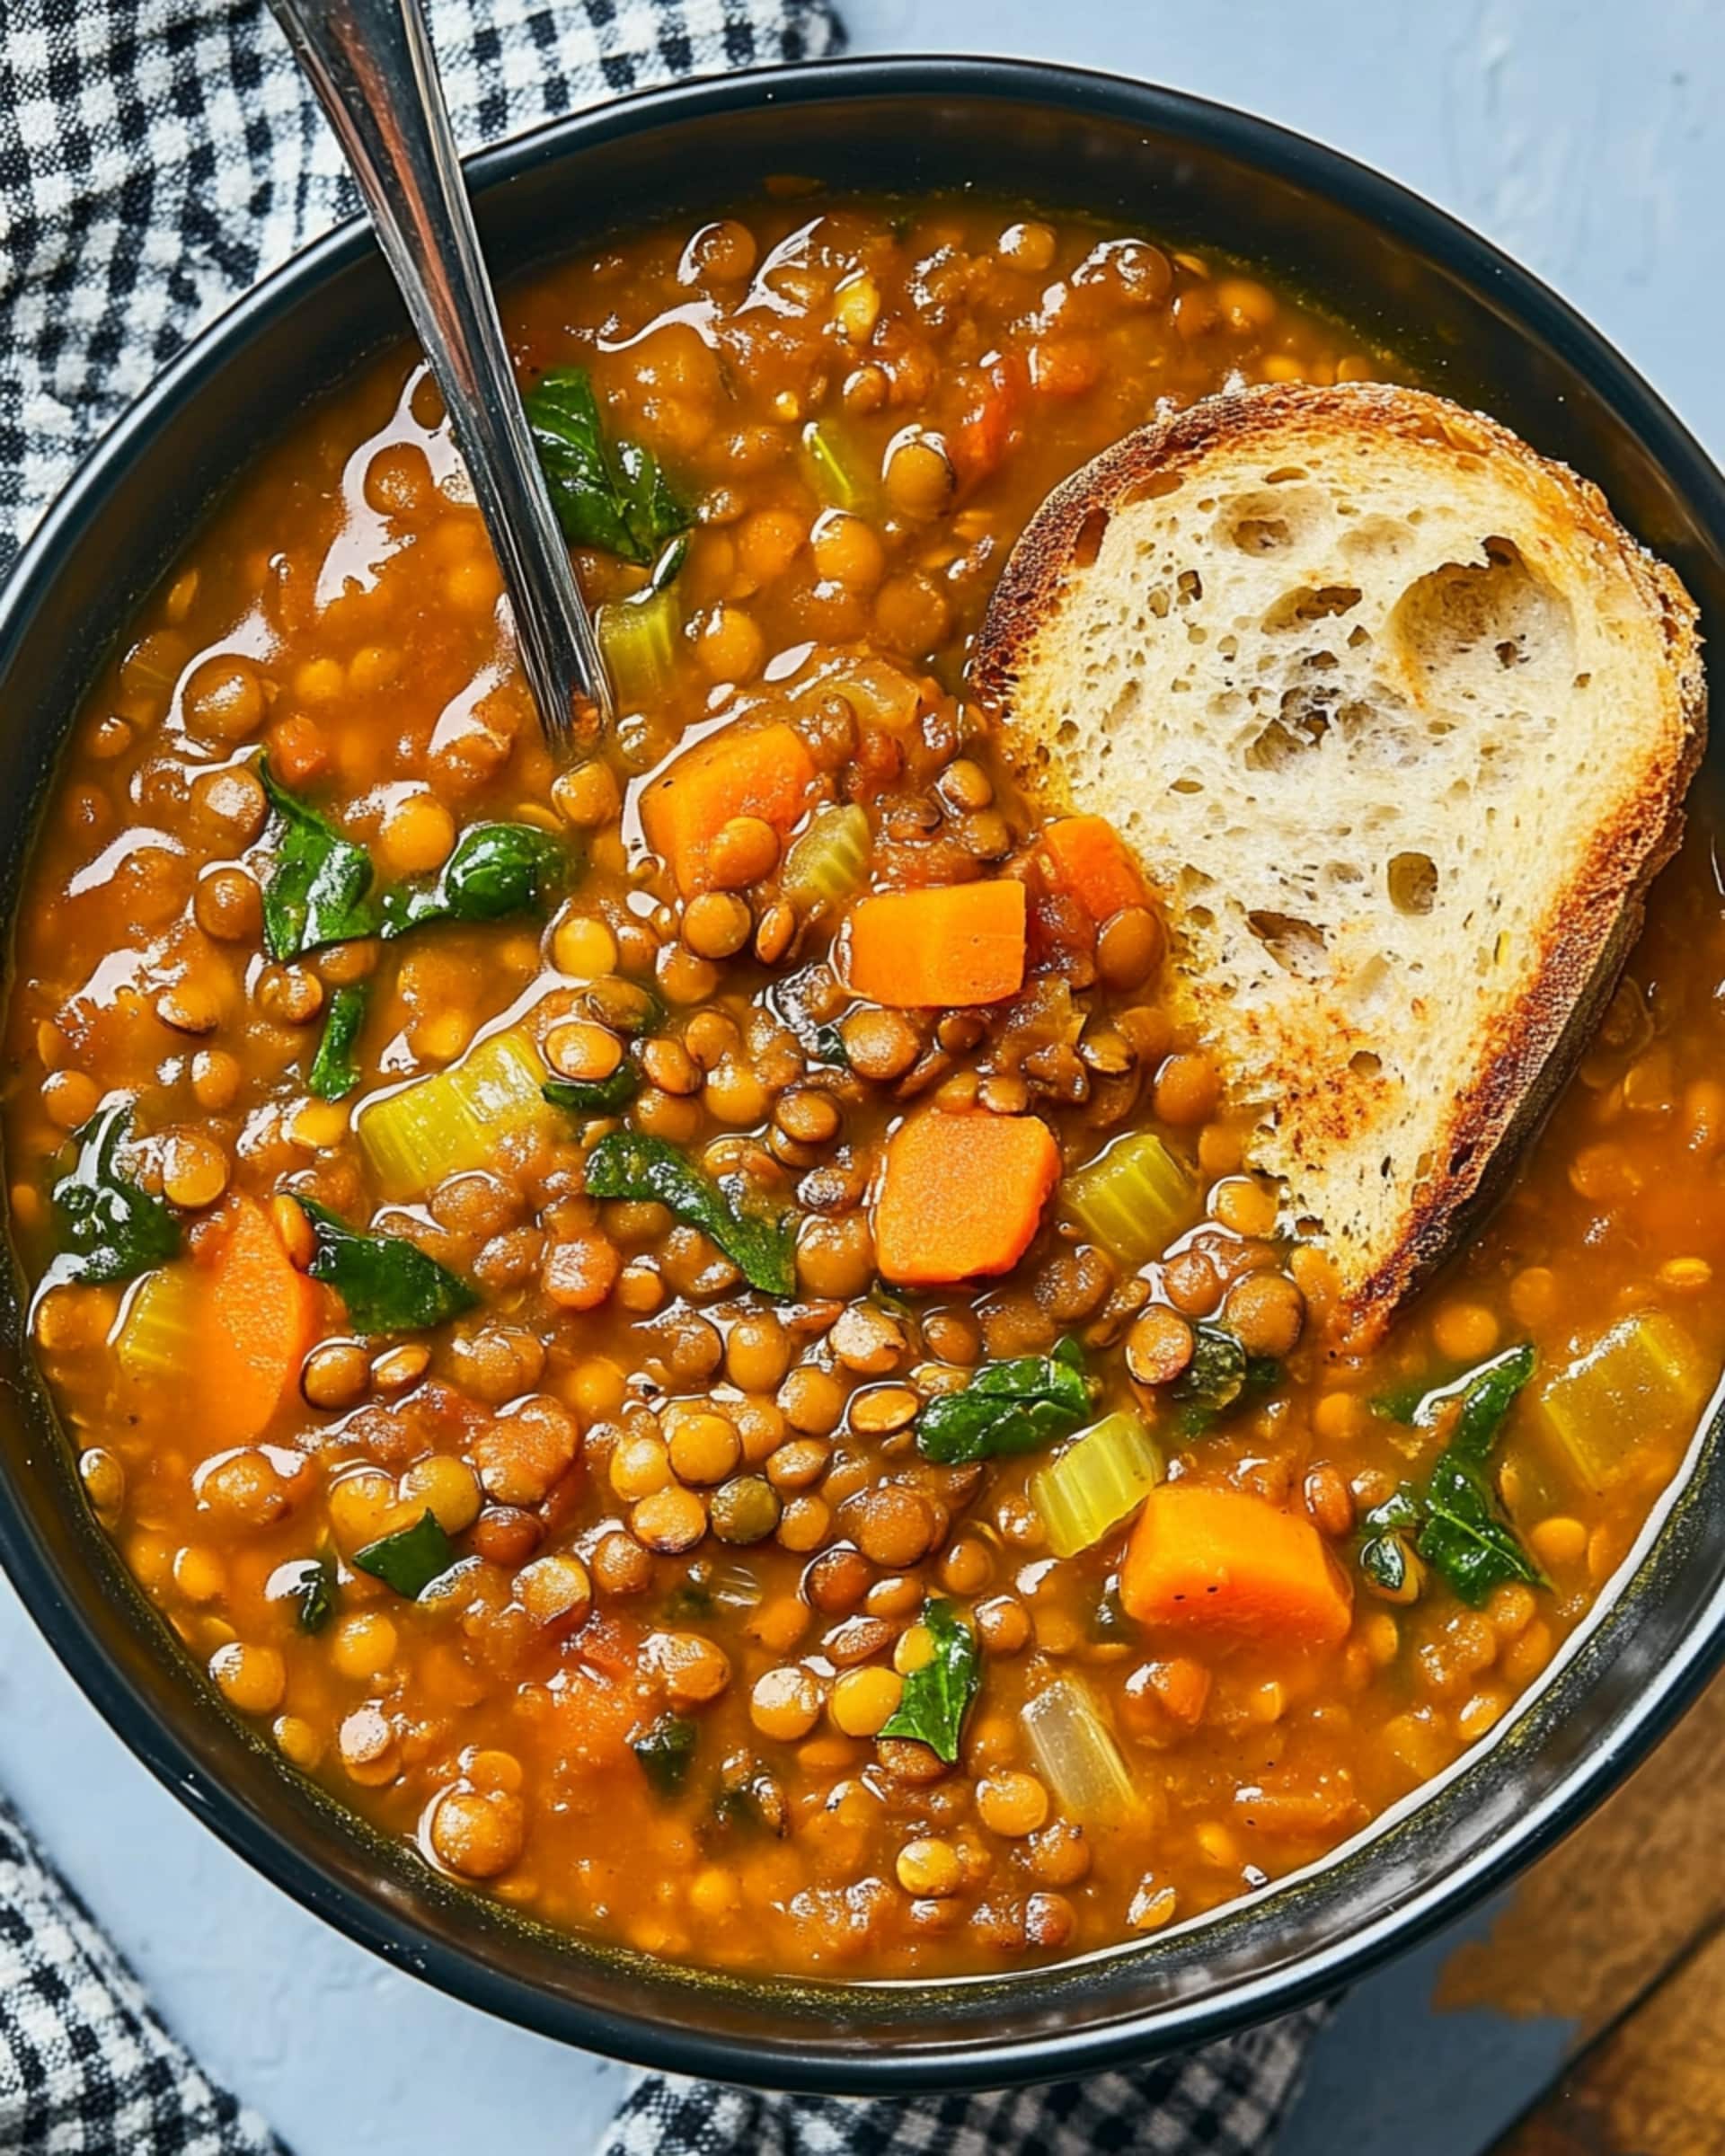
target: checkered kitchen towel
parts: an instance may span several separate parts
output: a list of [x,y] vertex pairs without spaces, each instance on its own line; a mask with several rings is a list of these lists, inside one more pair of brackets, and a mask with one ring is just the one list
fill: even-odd
[[[0,573],[78,458],[191,336],[259,276],[358,205],[349,180],[261,0],[0,0]],[[1168,2156],[1260,2156],[1296,2087],[1314,2021],[1302,2016],[1177,2063],[1041,2091],[865,2104],[761,2097],[705,2084],[643,2078],[603,2143],[603,2156],[982,2156],[1020,2150],[1057,2156],[1137,2148]],[[155,2016],[135,1977],[11,1814],[0,1803],[0,2156],[287,2156],[266,2124],[209,2079]],[[431,0],[432,24],[458,137],[470,146],[606,96],[678,75],[831,53],[843,33],[826,0]]]
[[1310,2042],[1329,2010],[1319,2007],[1157,2065],[1041,2088],[886,2101],[761,2095],[708,2083],[648,2075],[624,2102],[595,2156],[1266,2156],[1301,2081]]
[[[190,338],[259,277],[360,205],[335,141],[314,105],[261,0],[0,0],[0,575],[76,461]],[[686,75],[821,56],[843,48],[843,30],[827,0],[429,0],[431,23],[456,136],[467,149],[614,95]]]
[[0,1800],[0,2152],[65,2152],[65,2156],[288,2156],[262,2119],[210,2081],[154,2014],[137,1979],[4,1802]]

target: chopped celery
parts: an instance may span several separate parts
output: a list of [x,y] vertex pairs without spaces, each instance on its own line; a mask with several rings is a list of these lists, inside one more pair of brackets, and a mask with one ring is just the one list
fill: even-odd
[[873,497],[874,486],[854,446],[833,422],[809,421],[803,429],[801,440],[806,470],[811,485],[822,501],[830,507],[849,511],[865,508]]
[[203,1303],[201,1276],[189,1264],[173,1264],[147,1275],[133,1294],[116,1343],[117,1357],[125,1374],[135,1380],[185,1380],[198,1364]]
[[1160,1256],[1178,1233],[1193,1224],[1198,1215],[1198,1195],[1190,1177],[1154,1134],[1140,1133],[1116,1141],[1097,1161],[1065,1179],[1064,1205],[1087,1233],[1124,1265],[1135,1268]]
[[788,851],[782,881],[787,895],[809,908],[818,903],[836,904],[858,888],[866,879],[872,837],[867,816],[860,807],[853,805],[826,807],[816,813],[808,828]]
[[462,1100],[479,1121],[489,1127],[522,1123],[546,1124],[541,1089],[548,1074],[530,1035],[520,1027],[489,1037],[443,1075],[454,1082]]
[[1062,1811],[1083,1826],[1094,1826],[1120,1822],[1138,1808],[1138,1795],[1115,1738],[1092,1693],[1078,1679],[1063,1676],[1057,1679],[1027,1703],[1022,1716],[1036,1760]]
[[446,1072],[408,1085],[362,1109],[355,1127],[362,1147],[385,1193],[393,1197],[418,1195],[451,1173],[484,1165],[490,1156],[491,1137],[475,1119]]
[[675,588],[650,588],[634,596],[601,606],[597,619],[599,641],[618,699],[626,708],[641,709],[661,702],[670,687],[682,623],[680,604]]
[[1030,1498],[1048,1531],[1048,1546],[1057,1558],[1068,1558],[1092,1546],[1130,1515],[1163,1476],[1164,1464],[1159,1450],[1138,1416],[1117,1411],[1084,1433],[1057,1461],[1031,1478]]
[[451,1068],[406,1086],[364,1108],[355,1123],[361,1144],[385,1194],[392,1198],[420,1194],[453,1173],[486,1167],[495,1161],[500,1142],[513,1130],[557,1127],[555,1114],[542,1094],[548,1074],[526,1029],[518,1027],[487,1038]]
[[1666,1432],[1696,1414],[1707,1394],[1711,1374],[1686,1331],[1670,1316],[1654,1311],[1626,1318],[1608,1331],[1592,1348],[1547,1383],[1535,1401],[1543,1430],[1583,1486],[1595,1492],[1608,1489],[1647,1435]]

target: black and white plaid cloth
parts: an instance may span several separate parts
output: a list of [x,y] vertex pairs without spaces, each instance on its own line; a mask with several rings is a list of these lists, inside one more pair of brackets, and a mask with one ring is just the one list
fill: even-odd
[[153,2012],[137,1980],[7,1807],[0,1801],[0,2152],[84,2156],[288,2156],[264,2121],[207,2076]]
[[[252,281],[358,205],[340,157],[260,0],[0,0],[0,573],[76,461],[184,343]],[[867,2103],[770,2097],[650,2075],[638,2083],[603,2143],[600,2156],[1085,2156],[1131,2149],[1167,2156],[1262,2156],[1295,2090],[1315,2019],[1306,2014],[1173,2063],[1041,2090]],[[0,1804],[0,2156],[287,2156],[266,2123],[211,2081],[154,2015],[136,1978],[12,1815]],[[844,33],[827,0],[431,0],[432,25],[457,135],[470,147],[609,95],[680,75],[832,53]]]
[[1318,2007],[1157,2065],[1041,2088],[889,2100],[852,2100],[765,2095],[709,2083],[648,2075],[624,2101],[595,2156],[1266,2156],[1299,2085],[1312,2037],[1329,2010]]
[[[324,125],[262,0],[0,0],[0,574],[75,463],[191,337],[260,277],[359,205],[333,136]],[[842,49],[843,31],[827,0],[429,0],[429,10],[454,128],[468,149],[608,97],[681,76],[822,56]]]

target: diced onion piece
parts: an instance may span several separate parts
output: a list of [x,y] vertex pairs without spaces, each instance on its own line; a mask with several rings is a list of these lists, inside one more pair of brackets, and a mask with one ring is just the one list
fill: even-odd
[[787,895],[806,906],[837,904],[866,880],[872,836],[866,814],[855,804],[824,808],[815,814],[807,831],[793,843],[786,857],[783,883]]
[[146,1277],[133,1294],[115,1347],[121,1370],[133,1380],[187,1379],[199,1361],[199,1341],[206,1313],[203,1277],[190,1264],[172,1264]]
[[1116,1141],[1097,1161],[1065,1179],[1064,1206],[1092,1238],[1127,1267],[1137,1268],[1161,1255],[1178,1233],[1193,1224],[1198,1215],[1198,1194],[1191,1178],[1154,1134],[1140,1133]]
[[1139,1809],[1139,1797],[1113,1734],[1093,1696],[1079,1680],[1063,1676],[1055,1680],[1023,1707],[1022,1719],[1036,1760],[1062,1811],[1084,1825],[1116,1823]]
[[1587,1489],[1597,1492],[1609,1488],[1647,1436],[1668,1431],[1697,1413],[1709,1390],[1709,1372],[1685,1330],[1669,1315],[1653,1311],[1627,1318],[1610,1330],[1588,1352],[1547,1382],[1535,1401],[1541,1422],[1568,1466]]
[[827,662],[792,686],[789,694],[798,711],[814,711],[825,698],[836,694],[845,697],[860,720],[901,731],[915,722],[922,707],[922,694],[916,681],[898,668],[879,658],[862,654]]
[[1048,1546],[1057,1558],[1067,1558],[1092,1546],[1131,1515],[1164,1474],[1163,1458],[1141,1419],[1132,1413],[1117,1411],[1082,1434],[1057,1461],[1031,1478],[1030,1498],[1048,1530]]
[[524,1029],[514,1028],[486,1038],[449,1069],[404,1087],[366,1107],[356,1120],[358,1136],[385,1195],[395,1198],[425,1192],[451,1174],[483,1168],[494,1162],[500,1140],[510,1132],[554,1126],[555,1116],[540,1091],[547,1074],[535,1045]]
[[869,504],[875,490],[854,446],[832,422],[810,421],[803,429],[801,441],[804,462],[809,480],[820,499],[829,507],[854,511]]
[[708,1581],[708,1591],[714,1603],[727,1609],[744,1610],[757,1607],[763,1598],[763,1589],[757,1576],[747,1567],[739,1564],[714,1565]]

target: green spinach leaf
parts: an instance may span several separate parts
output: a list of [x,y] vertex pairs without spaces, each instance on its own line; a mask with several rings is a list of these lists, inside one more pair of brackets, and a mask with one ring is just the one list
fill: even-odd
[[924,1456],[941,1464],[964,1463],[992,1457],[1029,1452],[1071,1434],[1089,1417],[1091,1404],[1081,1350],[1076,1341],[1066,1338],[1047,1356],[1025,1356],[984,1366],[963,1390],[937,1396],[923,1410],[916,1424],[916,1444]]
[[1367,1538],[1359,1547],[1358,1560],[1363,1576],[1385,1597],[1394,1602],[1417,1598],[1418,1588],[1414,1582],[1417,1568],[1407,1542],[1398,1533],[1384,1533]]
[[365,1335],[429,1329],[475,1305],[479,1298],[470,1286],[404,1238],[362,1234],[350,1229],[325,1207],[303,1197],[296,1199],[313,1228],[317,1249],[308,1269],[312,1277],[331,1285],[341,1297],[355,1331]]
[[1423,1525],[1426,1515],[1420,1492],[1403,1483],[1387,1498],[1367,1512],[1360,1521],[1359,1567],[1366,1578],[1382,1595],[1393,1601],[1412,1600],[1418,1594],[1418,1570],[1409,1540]]
[[698,1731],[693,1720],[666,1713],[630,1741],[631,1748],[651,1785],[662,1795],[675,1794],[685,1782],[696,1748]]
[[788,1223],[742,1211],[729,1191],[694,1166],[679,1149],[664,1140],[622,1131],[606,1135],[586,1157],[586,1188],[594,1197],[661,1203],[680,1220],[701,1230],[741,1271],[751,1285],[765,1293],[787,1299],[796,1292],[793,1232]]
[[1093,1610],[1089,1629],[1091,1637],[1101,1642],[1136,1641],[1140,1636],[1134,1621],[1128,1616],[1119,1597],[1118,1574],[1110,1577]]
[[583,1082],[558,1078],[546,1081],[541,1089],[545,1099],[554,1105],[579,1114],[595,1115],[620,1113],[638,1096],[642,1082],[640,1066],[626,1056],[609,1076],[600,1081]]
[[791,1833],[789,1808],[782,1786],[771,1773],[756,1768],[752,1761],[739,1762],[739,1776],[721,1788],[714,1799],[707,1825],[696,1830],[703,1843],[722,1842],[736,1833],[765,1832],[782,1840]]
[[[1422,1498],[1427,1517],[1416,1545],[1420,1556],[1442,1575],[1461,1600],[1475,1607],[1484,1603],[1495,1586],[1513,1580],[1539,1586],[1548,1583],[1523,1548],[1501,1505],[1489,1469],[1490,1458],[1515,1399],[1535,1369],[1534,1349],[1526,1346],[1509,1350],[1444,1391],[1443,1398],[1459,1398],[1460,1410],[1455,1428],[1434,1466]],[[1417,1419],[1429,1418],[1423,1406]]]
[[686,527],[678,533],[662,551],[654,563],[646,588],[648,594],[657,596],[668,591],[682,570],[689,551],[688,531]]
[[716,1605],[713,1595],[705,1581],[690,1574],[668,1594],[663,1605],[664,1614],[680,1624],[712,1617]]
[[1361,1526],[1366,1532],[1374,1533],[1416,1530],[1423,1524],[1425,1514],[1420,1494],[1410,1484],[1402,1483],[1392,1494],[1363,1516]]
[[259,772],[267,797],[282,826],[274,864],[263,891],[264,941],[270,959],[284,964],[316,949],[374,933],[379,924],[368,897],[375,870],[368,853],[274,779],[266,758],[260,759]]
[[289,1594],[296,1607],[296,1620],[300,1630],[312,1635],[321,1631],[333,1615],[339,1596],[333,1554],[325,1547],[313,1556],[296,1563]]
[[321,1038],[307,1077],[308,1090],[316,1097],[329,1101],[341,1099],[359,1083],[359,1072],[352,1051],[366,1014],[368,994],[366,985],[356,984],[338,987],[331,1001]]
[[1180,1426],[1183,1435],[1197,1435],[1223,1413],[1270,1390],[1280,1374],[1280,1365],[1272,1357],[1250,1356],[1236,1336],[1221,1327],[1200,1323],[1195,1327],[1194,1354],[1184,1373],[1168,1387],[1168,1399],[1181,1409]]
[[357,1552],[351,1561],[357,1568],[380,1579],[405,1599],[417,1600],[430,1584],[448,1570],[456,1559],[450,1538],[429,1507],[414,1524],[370,1543]]
[[1436,1378],[1429,1373],[1423,1376],[1398,1377],[1369,1398],[1370,1411],[1380,1418],[1411,1426],[1415,1424],[1428,1401],[1443,1396],[1450,1382],[1450,1378]]
[[933,1638],[933,1650],[928,1661],[906,1675],[899,1704],[879,1733],[881,1736],[913,1739],[928,1745],[947,1765],[956,1763],[963,1723],[980,1683],[979,1660],[974,1635],[944,1600],[931,1600],[924,1604],[922,1621]]
[[693,516],[674,492],[650,451],[628,440],[608,440],[590,378],[583,368],[550,369],[524,400],[540,464],[562,528],[571,543],[600,548],[641,566],[651,562],[664,543],[689,528]]
[[818,962],[774,982],[767,991],[766,1003],[773,1012],[793,1036],[809,1060],[848,1069],[849,1060],[837,1023],[819,1021],[815,1014],[818,1003],[824,1008],[833,983],[827,965]]
[[1536,1361],[1531,1346],[1525,1345],[1505,1351],[1470,1370],[1428,1388],[1408,1418],[1417,1427],[1431,1427],[1452,1402],[1460,1407],[1449,1447],[1461,1446],[1467,1454],[1482,1461],[1487,1457],[1520,1390],[1533,1374]]
[[661,1031],[668,1015],[665,1003],[653,987],[621,975],[610,975],[591,982],[575,993],[576,1012],[632,1039]]
[[70,1278],[93,1285],[124,1281],[174,1257],[181,1246],[180,1225],[164,1202],[144,1189],[122,1171],[119,1157],[131,1128],[132,1103],[122,1096],[103,1104],[77,1134],[77,1151],[72,1170],[54,1186],[50,1197],[64,1231],[69,1261],[63,1269]]
[[383,900],[381,934],[390,941],[416,927],[438,922],[485,923],[542,906],[567,868],[566,849],[551,834],[527,824],[486,823],[469,827],[435,879],[391,889]]
[[1533,1349],[1526,1346],[1509,1350],[1456,1379],[1428,1391],[1402,1418],[1428,1428],[1451,1403],[1458,1408],[1454,1429],[1421,1489],[1405,1483],[1363,1517],[1358,1560],[1367,1580],[1391,1598],[1406,1598],[1418,1590],[1411,1577],[1410,1546],[1471,1606],[1480,1606],[1499,1585],[1515,1581],[1540,1586],[1549,1584],[1521,1544],[1496,1492],[1490,1459],[1516,1398],[1535,1367]]

